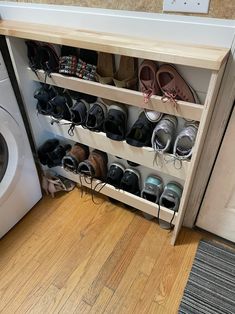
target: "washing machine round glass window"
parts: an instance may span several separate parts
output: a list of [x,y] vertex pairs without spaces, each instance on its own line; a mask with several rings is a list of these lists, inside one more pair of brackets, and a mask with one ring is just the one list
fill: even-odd
[[8,149],[7,144],[4,138],[0,132],[0,182],[1,182],[3,178],[7,168],[8,162]]

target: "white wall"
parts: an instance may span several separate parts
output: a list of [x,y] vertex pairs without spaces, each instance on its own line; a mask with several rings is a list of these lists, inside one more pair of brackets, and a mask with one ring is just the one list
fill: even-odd
[[53,25],[61,25],[69,27],[74,27],[82,29],[107,32],[116,33],[155,39],[166,41],[170,40],[172,41],[229,47],[234,37],[235,29],[235,21],[196,17],[137,12],[131,12],[127,11],[86,8],[75,6],[47,5],[9,2],[0,1],[0,15],[2,19],[10,19],[31,22],[43,23]]

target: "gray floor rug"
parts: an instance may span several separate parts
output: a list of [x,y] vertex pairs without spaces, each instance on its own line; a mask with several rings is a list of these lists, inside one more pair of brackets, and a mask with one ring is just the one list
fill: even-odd
[[233,250],[211,241],[201,240],[199,244],[192,268],[184,293],[179,309],[179,313],[184,314],[235,314],[235,250]]

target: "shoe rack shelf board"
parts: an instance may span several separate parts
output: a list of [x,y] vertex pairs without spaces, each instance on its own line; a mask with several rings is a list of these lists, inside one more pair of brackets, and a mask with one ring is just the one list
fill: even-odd
[[225,61],[229,50],[225,48],[181,44],[174,42],[153,41],[145,38],[137,38],[114,34],[95,32],[91,32],[58,26],[54,27],[49,25],[16,21],[10,20],[0,20],[0,34],[8,36],[41,41],[62,45],[66,45],[74,47],[83,48],[110,53],[129,56],[146,59],[155,60],[162,62],[185,65],[213,70],[219,70],[222,65]]
[[[192,190],[195,175],[197,171],[209,125],[216,101],[228,55],[230,49],[202,46],[195,46],[183,44],[165,43],[154,42],[140,38],[132,38],[124,36],[96,33],[92,33],[69,29],[21,22],[0,21],[0,34],[8,35],[7,40],[9,49],[22,93],[25,100],[27,110],[35,138],[43,137],[43,132],[48,129],[49,121],[44,119],[47,127],[40,124],[35,112],[35,102],[29,89],[36,84],[35,80],[43,81],[44,77],[43,73],[39,71],[39,79],[28,69],[26,47],[23,39],[40,40],[57,44],[63,44],[78,47],[143,58],[176,64],[183,67],[187,66],[208,73],[209,83],[207,87],[205,100],[202,105],[179,102],[178,116],[200,121],[198,132],[191,161],[186,165],[187,169],[184,174],[184,167],[180,170],[177,176],[184,179],[184,187],[179,209],[175,222],[175,226],[172,236],[172,244],[175,244],[179,232],[185,215]],[[142,106],[142,95],[138,92],[125,90],[99,84],[62,76],[58,74],[54,74],[48,79],[48,83],[54,84],[88,93],[122,102],[136,106]],[[130,160],[138,162],[151,168],[153,153],[140,148],[137,161],[136,159],[137,150],[133,153],[132,148],[125,143],[114,144],[102,134],[88,132],[78,127],[75,133],[82,134],[82,141],[87,144],[105,150],[112,155],[118,151],[117,155],[121,155],[125,158],[131,156]],[[159,96],[151,100],[157,110],[177,115],[171,103],[162,103]],[[54,125],[50,127],[50,131],[68,138],[65,125],[60,129]],[[177,177],[174,166],[169,163],[163,171]],[[109,193],[117,192],[107,188],[107,194],[112,197]],[[141,202],[139,197],[135,207]],[[52,127],[57,129],[52,131]]]
[[[50,78],[47,76],[46,80],[47,84],[61,87],[72,90],[79,91],[99,97],[139,107],[158,111],[192,120],[200,121],[203,110],[203,106],[198,104],[190,103],[182,101],[178,101],[176,106],[172,106],[172,103],[169,101],[163,103],[160,96],[152,96],[148,103],[144,104],[143,94],[140,92],[117,87],[84,80],[78,78],[65,76],[57,73],[52,73]],[[36,81],[45,82],[45,74],[43,70],[37,71],[37,76],[29,67],[28,70],[29,78]]]
[[73,137],[68,134],[68,130],[70,126],[71,122],[64,120],[60,121],[60,124],[56,123],[51,124],[51,118],[47,116],[39,115],[38,116],[42,129],[46,130],[52,134],[56,134],[60,136],[69,140],[73,140],[99,150],[110,153],[111,155],[120,157],[126,160],[130,160],[137,163],[147,167],[153,170],[158,171],[182,180],[185,181],[190,163],[191,162],[185,161],[182,162],[182,166],[179,170],[175,167],[173,161],[171,161],[173,155],[165,154],[167,162],[160,155],[158,158],[158,163],[154,162],[155,157],[155,153],[153,149],[149,147],[138,148],[130,145],[125,142],[127,141],[115,141],[107,138],[105,133],[101,132],[93,132],[80,126],[76,126]]
[[[158,205],[151,202],[147,200],[129,193],[122,190],[119,190],[108,184],[107,184],[101,189],[100,193],[117,200],[141,211],[152,216],[157,217],[158,209]],[[91,188],[91,185],[82,178],[83,177],[79,178],[79,175],[66,171],[61,167],[55,167],[51,169],[60,175],[61,175],[73,181],[78,183],[80,185],[82,180],[82,185],[88,188]],[[161,205],[160,215],[160,219],[168,222],[171,221],[174,212],[162,206]],[[102,182],[94,179],[92,184],[93,188],[97,183]],[[174,219],[172,223],[174,224],[176,220],[177,212]]]

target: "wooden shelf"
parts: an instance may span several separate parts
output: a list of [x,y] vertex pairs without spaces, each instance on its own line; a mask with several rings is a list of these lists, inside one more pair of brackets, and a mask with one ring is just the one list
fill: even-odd
[[[157,218],[158,209],[158,205],[152,202],[146,200],[142,198],[129,193],[122,190],[117,190],[112,185],[106,184],[99,193],[101,193],[115,199],[144,212],[153,216]],[[82,180],[82,184],[86,187],[91,188],[90,184],[86,182],[83,178],[78,175],[71,172],[66,171],[61,167],[55,167],[51,169],[56,172],[56,173],[65,177],[73,181],[78,183],[80,186],[80,179]],[[160,214],[160,218],[165,221],[170,222],[173,215],[173,211],[161,206]],[[102,181],[93,179],[93,183],[92,185],[93,187],[98,183]],[[173,222],[174,223],[178,214],[176,212]]]
[[[122,88],[118,88],[114,86],[100,84],[100,83],[88,81],[74,77],[63,76],[63,75],[56,73],[52,73],[51,77],[47,77],[46,82],[51,85],[62,87],[64,88],[89,94],[106,99],[109,99],[114,101],[131,105],[152,110],[159,111],[164,113],[198,121],[200,121],[203,109],[202,105],[180,101],[177,102],[177,110],[171,102],[162,102],[161,97],[159,96],[152,96],[148,103],[144,104],[143,94],[140,92]],[[38,77],[29,67],[27,70],[30,79],[36,81],[45,82],[45,73],[41,70],[37,71]]]
[[173,42],[166,42],[126,36],[106,33],[90,32],[87,31],[50,25],[15,21],[11,20],[0,20],[0,34],[3,35],[35,40],[58,44],[66,45],[75,47],[84,48],[111,53],[130,56],[171,63],[214,70],[219,70],[225,61],[229,50],[225,48],[181,44]]
[[[167,162],[162,158],[162,164],[157,165],[154,161],[155,153],[153,149],[149,147],[140,148],[132,146],[128,144],[124,141],[115,141],[107,138],[105,133],[101,132],[93,132],[87,129],[82,128],[81,126],[77,126],[74,131],[74,136],[70,136],[68,133],[69,126],[69,121],[62,120],[60,124],[56,123],[51,124],[51,120],[49,116],[37,115],[40,120],[41,127],[49,132],[70,140],[75,141],[111,154],[111,155],[120,157],[126,160],[130,160],[152,169],[182,180],[185,180],[190,163],[191,162],[186,161],[182,161],[182,169],[176,169],[173,162]],[[172,155],[166,154],[164,156],[170,159]]]

